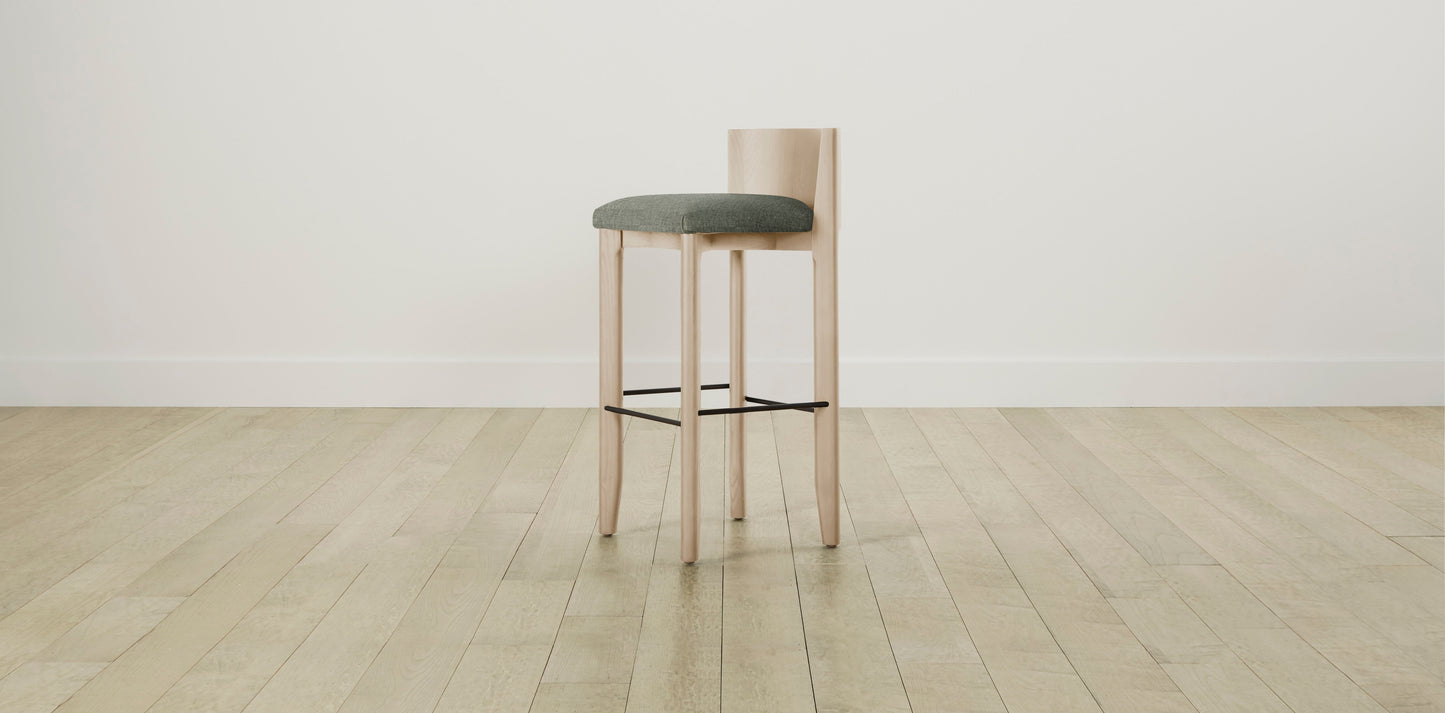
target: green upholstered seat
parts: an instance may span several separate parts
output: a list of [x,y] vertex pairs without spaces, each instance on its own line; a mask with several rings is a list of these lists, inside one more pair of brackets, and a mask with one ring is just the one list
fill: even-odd
[[790,197],[753,194],[715,193],[711,194],[670,194],[627,197],[604,204],[593,212],[593,227],[603,229],[671,233],[772,233],[807,232],[812,229],[813,213],[806,203]]

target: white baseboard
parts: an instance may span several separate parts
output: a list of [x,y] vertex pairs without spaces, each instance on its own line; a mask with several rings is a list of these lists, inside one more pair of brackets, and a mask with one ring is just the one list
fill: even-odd
[[[596,401],[596,364],[590,361],[493,362],[489,361],[38,360],[0,359],[0,405],[23,406],[594,406]],[[914,361],[844,360],[841,366],[843,406],[1108,406],[1441,405],[1445,400],[1445,362],[1437,360],[1389,361]],[[750,365],[749,394],[784,400],[811,399],[811,365],[797,362],[763,362]],[[676,386],[677,365],[671,362],[628,363],[627,387]],[[704,364],[704,381],[726,380],[725,364]],[[646,397],[635,404],[671,404],[668,397]]]

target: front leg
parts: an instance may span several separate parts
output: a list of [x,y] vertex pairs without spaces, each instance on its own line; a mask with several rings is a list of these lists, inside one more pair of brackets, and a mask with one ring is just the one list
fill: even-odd
[[697,234],[684,234],[681,243],[681,324],[682,342],[680,438],[681,443],[681,560],[686,563],[694,563],[698,558],[699,515],[700,505],[699,480],[700,458],[700,345],[698,283],[700,248]]
[[814,345],[815,401],[827,401],[828,406],[815,409],[815,485],[822,541],[826,546],[835,547],[839,542],[839,416],[836,245],[834,240],[816,240],[813,251],[814,271]]
[[603,229],[600,233],[600,282],[599,465],[599,502],[598,533],[608,537],[615,533],[619,510],[622,473],[622,414],[602,410],[605,406],[621,407],[623,395],[622,374],[622,248],[620,231]]
[[[744,317],[745,299],[744,250],[732,250],[730,254],[730,346],[729,407],[745,407],[746,386],[745,381],[745,326]],[[728,414],[728,432],[729,504],[730,516],[734,519],[744,519],[746,512],[745,450],[745,414]]]

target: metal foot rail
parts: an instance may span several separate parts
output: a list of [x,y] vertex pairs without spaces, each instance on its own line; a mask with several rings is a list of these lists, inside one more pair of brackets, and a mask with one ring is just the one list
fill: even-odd
[[[829,403],[825,401],[816,401],[814,402],[788,403],[772,402],[764,405],[745,407],[735,407],[698,410],[699,416],[733,414],[798,409],[812,412],[814,408],[828,407]],[[747,400],[757,402],[756,398]]]
[[[816,409],[829,406],[829,402],[823,401],[788,403],[753,397],[745,396],[744,401],[760,405],[709,409],[699,409],[698,416],[705,416],[761,412],[784,410],[797,410],[812,412]],[[680,420],[665,417],[631,409],[608,405],[603,407],[605,411],[632,416],[656,422],[677,426],[681,425]],[[681,387],[662,387],[656,388],[630,390],[624,391],[624,396],[667,393],[680,393]],[[701,390],[716,390],[730,388],[729,384],[709,384],[701,386]]]
[[681,426],[680,420],[668,418],[634,410],[611,406],[602,407],[607,411],[620,414],[632,416],[644,419],[667,424],[674,426]]
[[[681,387],[662,387],[660,388],[654,388],[627,390],[622,391],[624,396],[653,394],[672,393],[681,393]],[[731,384],[725,383],[719,384],[707,384],[700,386],[701,390],[712,390],[729,389]]]

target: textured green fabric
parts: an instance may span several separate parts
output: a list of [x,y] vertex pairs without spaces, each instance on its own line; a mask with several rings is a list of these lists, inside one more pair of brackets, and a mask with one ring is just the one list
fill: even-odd
[[671,233],[738,233],[807,232],[812,229],[813,212],[805,203],[789,197],[769,195],[724,193],[720,194],[670,194],[635,196],[612,201],[596,209],[593,215],[593,227],[604,229]]

